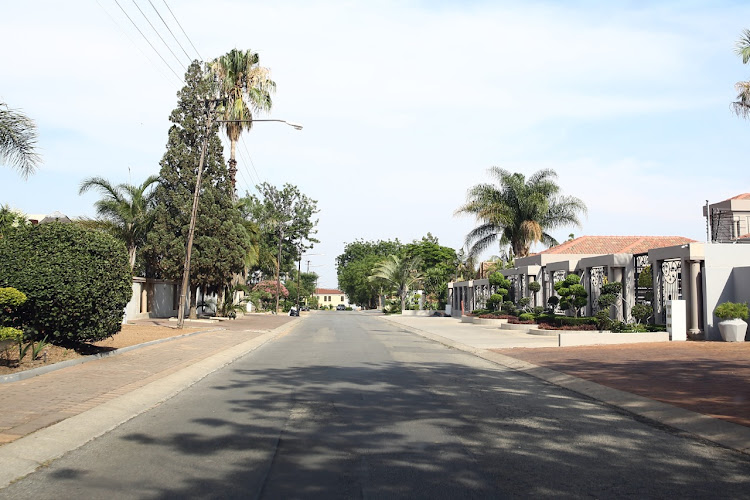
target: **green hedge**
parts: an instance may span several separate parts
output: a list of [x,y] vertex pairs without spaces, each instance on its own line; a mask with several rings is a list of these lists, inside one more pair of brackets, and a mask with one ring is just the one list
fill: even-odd
[[48,336],[53,342],[74,344],[102,340],[120,331],[124,310],[132,294],[132,278],[127,253],[123,244],[107,234],[84,229],[74,224],[48,223],[18,230],[13,236],[0,239],[0,287],[13,287],[25,293],[29,300],[20,308],[23,324],[38,332],[39,337]]
[[572,317],[560,315],[546,314],[535,315],[535,320],[540,323],[547,323],[554,326],[569,326],[592,325],[596,325],[596,318],[590,317]]

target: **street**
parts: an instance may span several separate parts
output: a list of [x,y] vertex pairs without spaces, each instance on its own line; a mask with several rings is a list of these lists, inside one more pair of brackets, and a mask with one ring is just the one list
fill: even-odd
[[745,455],[703,442],[522,374],[419,337],[367,313],[331,311],[314,314],[285,335],[211,375],[171,399],[0,491],[1,498],[392,498],[623,497],[750,498],[750,461]]

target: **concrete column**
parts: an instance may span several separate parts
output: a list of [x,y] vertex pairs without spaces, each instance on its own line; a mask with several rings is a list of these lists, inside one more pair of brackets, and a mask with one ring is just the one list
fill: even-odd
[[529,292],[529,297],[531,298],[530,305],[532,307],[536,307],[538,304],[538,294],[531,291],[529,286],[531,283],[536,281],[536,276],[532,275],[527,275],[527,281],[526,288]]
[[622,294],[623,300],[621,300],[614,305],[614,309],[615,319],[619,321],[623,321],[624,315],[624,309],[623,305],[625,294],[626,294],[627,284],[623,282],[623,267],[610,267],[609,270],[611,274],[611,282],[620,282],[622,285]]
[[146,313],[148,310],[148,298],[147,283],[141,283],[140,292],[140,313]]
[[691,335],[697,336],[701,334],[699,319],[699,313],[700,307],[698,295],[700,287],[700,261],[685,261],[686,267],[689,267],[688,279],[684,281],[688,286],[687,302],[688,322],[688,330]]

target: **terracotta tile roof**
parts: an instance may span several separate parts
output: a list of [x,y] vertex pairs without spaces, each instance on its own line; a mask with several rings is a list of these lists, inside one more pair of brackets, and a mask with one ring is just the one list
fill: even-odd
[[743,193],[728,199],[731,200],[750,200],[750,193]]
[[333,295],[338,294],[342,295],[345,293],[341,291],[336,289],[330,289],[318,288],[316,289],[315,290],[315,294],[322,295]]
[[678,236],[583,236],[539,252],[543,254],[581,254],[602,255],[620,253],[629,253],[633,254],[644,253],[651,249],[673,246],[696,242],[695,240]]

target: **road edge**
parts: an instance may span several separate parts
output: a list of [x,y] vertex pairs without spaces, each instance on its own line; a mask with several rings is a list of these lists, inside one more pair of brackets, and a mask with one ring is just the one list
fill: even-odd
[[390,320],[385,316],[379,316],[385,321],[398,327],[449,347],[469,353],[483,359],[588,397],[635,415],[745,454],[750,454],[750,428],[630,393],[609,387],[508,356],[480,348],[476,348],[418,328]]
[[222,351],[168,376],[88,410],[0,447],[0,490],[32,473],[37,469],[80,447],[154,407],[170,399],[214,372],[224,367],[269,342],[286,334],[304,321],[302,317],[299,321],[289,322],[255,338]]

